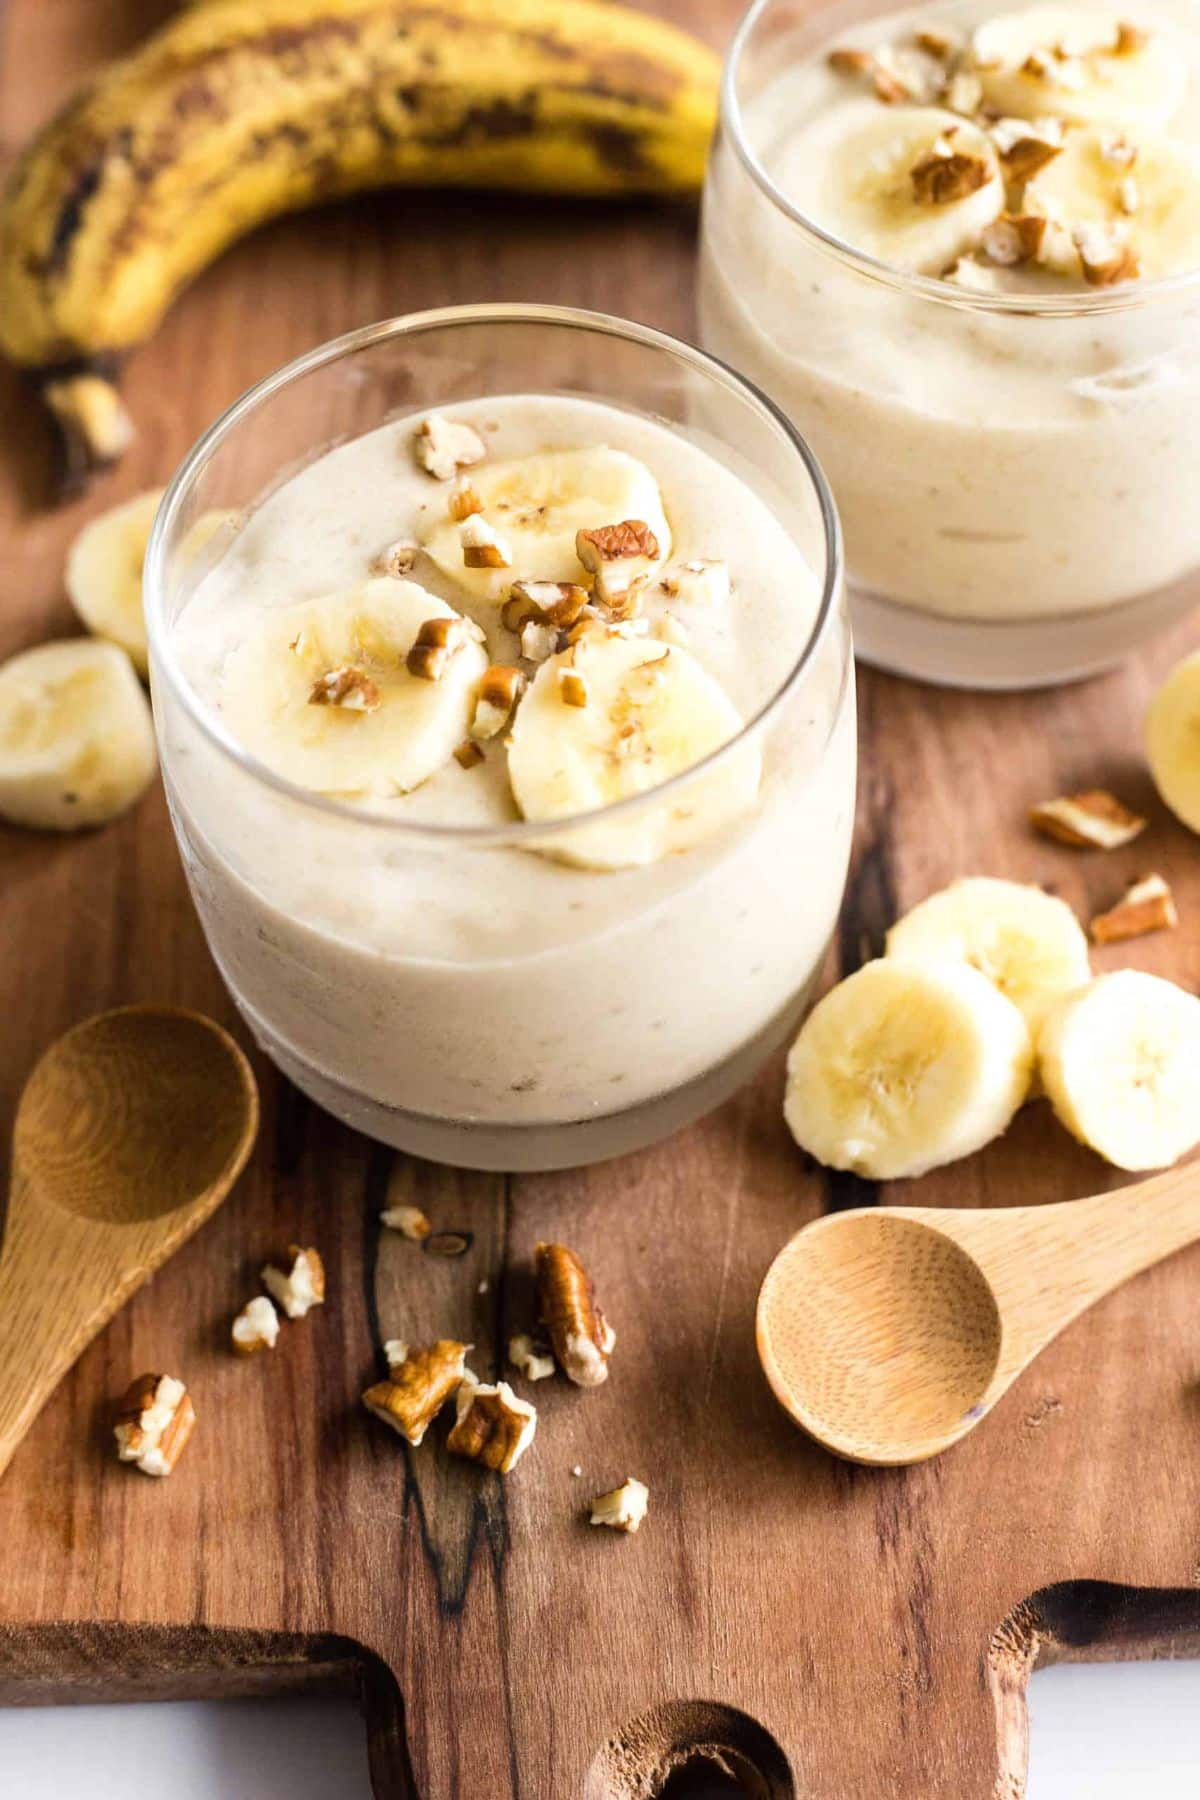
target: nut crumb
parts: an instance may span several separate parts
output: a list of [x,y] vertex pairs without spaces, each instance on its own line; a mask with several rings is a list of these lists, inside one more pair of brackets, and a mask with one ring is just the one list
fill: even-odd
[[483,501],[474,486],[466,479],[456,485],[449,498],[448,507],[451,520],[461,523],[471,516],[483,512]]
[[955,202],[977,191],[991,179],[991,169],[983,157],[955,150],[948,131],[937,138],[929,150],[911,167],[910,174],[913,196],[919,204],[937,206]]
[[260,1295],[250,1300],[234,1320],[231,1331],[232,1347],[238,1355],[247,1357],[275,1347],[279,1331],[279,1318],[272,1301],[264,1296]]
[[189,1439],[195,1424],[194,1408],[184,1383],[172,1376],[151,1373],[140,1376],[132,1382],[120,1402],[114,1430],[119,1460],[133,1463],[144,1474],[165,1478],[173,1471]]
[[599,1386],[608,1378],[608,1360],[615,1343],[615,1335],[596,1303],[593,1285],[577,1255],[563,1244],[539,1243],[535,1251],[535,1266],[542,1324],[547,1328],[557,1360],[570,1380],[583,1387]]
[[865,75],[873,69],[875,56],[870,52],[862,49],[848,48],[835,48],[828,53],[827,60],[828,66],[836,73],[850,75]]
[[594,1526],[604,1526],[629,1534],[636,1533],[646,1515],[650,1491],[642,1482],[632,1477],[627,1477],[624,1483],[616,1489],[595,1497],[590,1504],[590,1523]]
[[413,1241],[420,1241],[429,1236],[432,1226],[423,1210],[413,1205],[403,1204],[383,1209],[378,1217],[385,1228],[396,1231]]
[[524,673],[514,665],[492,664],[484,672],[477,686],[470,728],[471,737],[479,741],[488,741],[496,737],[506,728],[527,685]]
[[1159,874],[1150,874],[1139,878],[1129,886],[1116,905],[1092,918],[1089,928],[1093,941],[1099,944],[1121,941],[1165,929],[1174,929],[1178,924],[1178,913],[1169,885]]
[[397,578],[407,576],[414,567],[421,548],[415,541],[402,539],[391,543],[373,559],[370,566],[372,574]]
[[1089,225],[1075,230],[1072,235],[1082,266],[1084,277],[1090,285],[1105,287],[1115,285],[1123,281],[1136,279],[1140,272],[1136,256],[1129,245],[1101,227]]
[[555,627],[530,618],[520,630],[520,653],[525,659],[538,663],[547,661],[557,650],[559,634]]
[[484,761],[484,753],[477,742],[469,738],[458,744],[453,753],[454,757],[459,766],[465,770],[469,770]]
[[514,581],[500,614],[505,628],[517,634],[531,620],[561,629],[571,628],[587,608],[588,596],[583,586],[568,582],[530,581]]
[[1014,266],[1036,259],[1040,251],[1045,233],[1047,222],[1043,216],[1003,214],[984,229],[980,240],[982,251],[991,262],[1000,266]]
[[343,665],[324,674],[314,683],[309,696],[309,704],[336,706],[344,710],[367,713],[377,710],[381,704],[381,696],[378,686],[362,669],[352,665]]
[[362,1404],[375,1416],[417,1448],[435,1417],[465,1379],[465,1359],[471,1346],[452,1340],[438,1340],[433,1344],[410,1351],[406,1345],[393,1341],[388,1351],[390,1379],[372,1385],[362,1395]]
[[1062,843],[1075,847],[1110,850],[1120,848],[1132,841],[1145,827],[1147,821],[1127,808],[1110,793],[1103,790],[1091,790],[1042,803],[1032,808],[1028,817],[1035,830]]
[[584,675],[574,668],[562,667],[558,672],[559,695],[564,704],[575,709],[585,709],[588,703],[589,693],[588,684]]
[[397,1339],[389,1339],[384,1342],[383,1347],[384,1354],[388,1364],[389,1372],[393,1371],[408,1360],[409,1347],[406,1341]]
[[536,1430],[537,1414],[532,1404],[518,1397],[507,1383],[479,1384],[465,1378],[458,1392],[456,1421],[447,1438],[447,1449],[454,1454],[473,1460],[501,1474],[509,1473],[530,1445]]
[[287,1272],[273,1264],[264,1265],[260,1277],[268,1292],[291,1320],[302,1318],[315,1306],[322,1304],[325,1298],[325,1274],[322,1260],[314,1248],[304,1248],[293,1244],[288,1246],[288,1255],[292,1261]]
[[430,413],[415,433],[414,448],[418,463],[436,480],[450,481],[461,468],[472,466],[486,457],[486,447],[478,433],[470,426],[460,421],[449,420],[439,413]]
[[464,565],[469,568],[501,569],[512,567],[512,551],[506,539],[491,526],[481,512],[475,512],[466,518],[460,526],[460,539],[463,549]]
[[645,578],[660,556],[659,542],[648,524],[640,520],[627,520],[617,523],[578,531],[576,535],[576,556],[583,567],[593,576],[596,596],[618,616],[628,616],[626,609],[633,591]]
[[554,1373],[556,1365],[548,1345],[526,1334],[518,1334],[509,1339],[507,1360],[529,1380],[534,1382],[551,1377]]
[[423,621],[406,658],[406,669],[413,677],[436,682],[442,678],[452,656],[460,650],[468,640],[470,631],[464,618],[442,616]]
[[583,1469],[581,1464],[576,1464],[571,1467],[570,1472],[573,1478],[581,1478],[583,1474]]

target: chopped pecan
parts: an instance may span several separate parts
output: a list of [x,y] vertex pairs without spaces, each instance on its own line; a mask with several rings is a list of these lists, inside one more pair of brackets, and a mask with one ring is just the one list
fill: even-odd
[[960,200],[982,188],[992,176],[987,160],[977,155],[956,151],[948,134],[943,134],[909,171],[914,198],[922,205],[944,205]]
[[415,1447],[419,1446],[436,1415],[464,1381],[466,1356],[471,1346],[452,1340],[439,1340],[431,1345],[412,1350],[398,1344],[393,1346],[405,1354],[394,1361],[390,1358],[390,1378],[369,1387],[362,1395],[362,1405]]
[[1132,883],[1115,906],[1093,917],[1089,930],[1094,941],[1101,944],[1120,941],[1164,929],[1174,929],[1178,924],[1178,914],[1170,888],[1159,874],[1148,874]]
[[451,480],[460,469],[480,462],[486,455],[486,447],[481,437],[472,427],[461,421],[449,420],[439,413],[431,413],[424,420],[415,434],[414,447],[417,460],[428,473],[438,480]]
[[367,713],[377,710],[381,703],[379,687],[362,669],[352,665],[343,665],[324,674],[315,682],[309,696],[309,704],[336,706],[345,710]]
[[1034,828],[1043,834],[1072,847],[1114,849],[1122,847],[1130,842],[1145,828],[1146,820],[1127,808],[1110,793],[1103,790],[1091,790],[1041,803],[1030,810],[1029,818]]
[[646,1514],[649,1496],[649,1489],[636,1478],[628,1477],[619,1488],[595,1497],[590,1503],[590,1523],[595,1526],[604,1526],[629,1534],[636,1533]]
[[530,1403],[519,1398],[506,1382],[485,1385],[464,1380],[458,1394],[456,1421],[447,1438],[447,1447],[452,1453],[468,1458],[502,1474],[508,1473],[524,1453],[534,1436],[537,1420],[536,1410]]
[[502,609],[502,621],[507,629],[517,634],[529,620],[563,629],[573,626],[585,609],[588,599],[587,591],[578,584],[566,582],[532,581],[519,580],[512,583],[508,597]]
[[120,1460],[134,1463],[141,1472],[156,1477],[166,1477],[173,1471],[194,1428],[195,1416],[192,1401],[183,1382],[171,1376],[152,1373],[140,1376],[131,1383],[119,1405],[114,1431]]
[[599,1386],[608,1378],[608,1359],[616,1337],[596,1303],[592,1281],[575,1253],[562,1244],[540,1243],[534,1252],[541,1322],[547,1328],[558,1362],[572,1382],[585,1387]]
[[471,737],[482,742],[493,739],[505,729],[527,685],[524,673],[514,665],[492,664],[484,672],[477,687],[470,729]]
[[293,1244],[288,1246],[289,1268],[285,1270],[273,1264],[265,1265],[261,1272],[261,1279],[268,1292],[282,1308],[289,1319],[303,1318],[313,1306],[323,1304],[325,1297],[325,1273],[321,1258],[314,1248],[303,1248]]
[[556,1367],[549,1345],[526,1334],[517,1334],[510,1338],[508,1346],[508,1361],[529,1380],[535,1382],[552,1376]]
[[512,567],[512,550],[506,539],[493,528],[481,512],[474,512],[464,519],[460,527],[460,539],[463,549],[464,566],[470,568],[502,569]]
[[240,1356],[250,1356],[275,1347],[279,1331],[279,1317],[270,1299],[260,1295],[250,1300],[235,1319],[231,1331],[233,1350]]
[[406,657],[406,667],[409,673],[417,678],[435,682],[441,679],[452,656],[460,650],[471,636],[465,619],[443,615],[424,621]]
[[580,563],[593,577],[597,597],[620,616],[627,616],[622,608],[633,588],[643,580],[660,555],[660,547],[656,536],[648,524],[640,520],[626,520],[618,523],[578,531],[576,535],[576,554]]
[[380,1211],[380,1221],[385,1227],[398,1232],[415,1242],[429,1237],[432,1227],[427,1215],[417,1205],[401,1204]]

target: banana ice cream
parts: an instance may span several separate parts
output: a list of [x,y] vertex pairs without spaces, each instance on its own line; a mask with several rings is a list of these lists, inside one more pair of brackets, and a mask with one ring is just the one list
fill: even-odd
[[[850,581],[866,596],[891,605],[890,622],[869,610],[871,656],[911,667],[904,611],[977,626],[1068,621],[1065,632],[1025,636],[1029,654],[1003,675],[1035,682],[1119,654],[1144,635],[1150,607],[1200,563],[1200,516],[1189,495],[1200,457],[1200,363],[1196,346],[1200,263],[1200,95],[1196,30],[1156,7],[1124,15],[1062,4],[996,10],[966,3],[886,16],[819,42],[819,20],[778,25],[766,0],[735,56],[723,134],[713,157],[706,197],[701,300],[704,343],[774,394],[811,441],[828,472],[845,525]],[[920,672],[937,677],[937,636],[923,631]],[[995,639],[979,641],[976,675],[986,685]]]
[[260,504],[181,610],[171,644],[183,681],[215,730],[260,766],[231,791],[229,763],[183,709],[157,695],[165,778],[194,894],[217,962],[263,1045],[317,1099],[376,1134],[446,1160],[527,1166],[614,1153],[714,1104],[793,1026],[832,929],[844,880],[854,799],[853,700],[846,645],[836,628],[820,641],[803,685],[773,706],[815,631],[821,584],[789,532],[743,477],[692,435],[586,399],[514,396],[424,414],[341,445],[285,481]]

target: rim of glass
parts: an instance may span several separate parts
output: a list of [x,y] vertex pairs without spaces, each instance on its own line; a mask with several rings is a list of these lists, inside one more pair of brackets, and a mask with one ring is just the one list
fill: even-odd
[[1200,284],[1200,268],[1157,279],[1061,295],[986,294],[958,288],[939,278],[904,272],[871,256],[824,228],[790,202],[772,178],[749,143],[738,90],[741,66],[760,21],[781,0],[753,0],[735,32],[724,64],[720,96],[720,116],[741,165],[766,198],[824,252],[876,283],[959,310],[1046,317],[1085,316],[1132,310],[1188,291]]
[[[815,454],[779,407],[759,388],[721,360],[659,330],[602,313],[559,306],[502,303],[430,309],[389,319],[343,334],[295,358],[245,391],[196,440],[167,486],[148,541],[143,575],[148,642],[155,674],[163,678],[191,720],[218,751],[253,778],[296,803],[328,817],[384,829],[401,838],[435,844],[479,847],[548,841],[578,832],[581,828],[628,816],[697,778],[761,732],[803,680],[837,615],[843,575],[843,548],[840,521],[832,494]],[[819,606],[808,637],[783,682],[730,740],[654,789],[566,818],[543,821],[518,819],[502,825],[466,826],[408,819],[323,795],[292,782],[246,750],[205,707],[180,668],[163,614],[166,589],[167,541],[194,483],[227,438],[282,388],[350,355],[383,342],[456,326],[490,324],[562,326],[622,340],[664,353],[751,401],[776,427],[799,458],[817,501],[825,555]]]

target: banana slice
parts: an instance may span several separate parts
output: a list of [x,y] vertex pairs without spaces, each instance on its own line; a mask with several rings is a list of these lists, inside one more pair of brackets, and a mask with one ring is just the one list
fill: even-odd
[[1166,124],[1178,109],[1186,90],[1188,63],[1162,36],[1127,25],[1110,13],[1048,4],[1001,15],[977,27],[972,43],[972,63],[983,87],[983,105],[994,113],[1030,119],[1049,116],[1132,128]]
[[974,246],[1004,206],[1004,185],[994,145],[983,131],[954,113],[931,107],[880,106],[873,98],[850,99],[824,113],[796,142],[795,151],[781,175],[791,199],[821,226],[878,260],[903,270],[938,275]]
[[1200,834],[1200,651],[1176,664],[1152,699],[1146,722],[1146,745],[1151,772],[1161,798],[1183,824]]
[[68,555],[65,578],[68,594],[76,613],[86,629],[123,647],[143,675],[147,672],[147,647],[142,592],[143,565],[149,536],[162,496],[161,488],[140,494],[90,521],[74,540]]
[[1032,1070],[1033,1048],[1022,1014],[984,976],[966,963],[889,957],[869,963],[835,987],[813,1010],[793,1046],[788,1061],[785,1118],[798,1144],[825,1165],[882,1180],[913,1176],[970,1154],[1004,1131],[1027,1094]]
[[476,628],[416,582],[380,577],[352,591],[263,611],[226,660],[221,707],[230,730],[253,754],[293,782],[321,793],[351,797],[389,797],[412,790],[443,766],[467,736],[477,683],[489,663]]
[[648,570],[656,570],[671,552],[671,536],[656,478],[645,464],[625,452],[603,447],[550,451],[494,464],[481,463],[470,470],[470,486],[479,504],[476,514],[503,542],[512,564],[508,568],[466,567],[461,524],[450,511],[457,497],[450,495],[446,513],[432,524],[422,541],[437,565],[470,593],[482,599],[502,599],[513,579],[584,582],[588,580],[576,553],[576,532],[637,520],[648,525],[658,546],[658,556],[649,560]]
[[150,708],[128,655],[114,644],[85,639],[48,643],[25,652],[0,665],[0,816],[18,824],[63,831],[99,825],[121,814],[138,799],[155,775],[157,760]]
[[[508,758],[513,793],[525,819],[545,821],[572,817],[652,790],[733,739],[743,727],[740,715],[720,685],[687,650],[649,639],[597,631],[543,663],[517,713]],[[740,745],[676,796],[635,810],[632,817],[594,824],[546,844],[546,853],[587,868],[610,869],[647,864],[695,845],[753,806],[761,778],[761,756],[756,746]]]
[[1168,981],[1139,971],[1124,970],[1100,977],[1060,1004],[1049,1016],[1038,1043],[1041,1076],[1057,1115],[1070,1132],[1116,1166],[1131,1171],[1167,1167],[1200,1142],[1200,999]]
[[[1110,130],[1087,128],[1067,133],[1063,150],[1024,186],[1024,212],[1044,217],[1074,232],[1091,279],[1104,278],[1105,254],[1127,251],[1133,260],[1126,272],[1151,279],[1194,270],[1200,263],[1200,153],[1189,145],[1141,136],[1135,147]],[[1089,236],[1101,246],[1098,254],[1088,252]]]
[[926,957],[969,964],[988,978],[1022,1013],[1034,1040],[1048,1011],[1060,998],[1087,983],[1091,976],[1087,937],[1068,904],[1036,887],[994,878],[979,877],[959,880],[914,907],[887,933],[887,956]]

